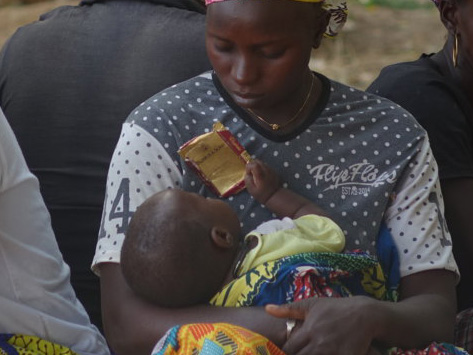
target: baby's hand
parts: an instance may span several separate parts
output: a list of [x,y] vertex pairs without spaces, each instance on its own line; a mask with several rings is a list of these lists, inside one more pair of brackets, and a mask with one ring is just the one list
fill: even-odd
[[276,173],[266,164],[259,160],[255,159],[247,163],[246,167],[245,184],[248,191],[257,201],[263,204],[280,188],[280,180]]

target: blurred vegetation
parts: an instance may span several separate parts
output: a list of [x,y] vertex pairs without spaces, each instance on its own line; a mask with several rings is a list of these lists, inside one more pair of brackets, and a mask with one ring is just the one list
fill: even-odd
[[432,6],[431,1],[421,0],[356,0],[360,3],[366,6],[380,6],[398,9],[415,9],[424,8]]

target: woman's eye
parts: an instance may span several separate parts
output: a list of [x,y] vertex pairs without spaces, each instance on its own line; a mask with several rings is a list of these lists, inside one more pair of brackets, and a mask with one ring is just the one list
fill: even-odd
[[220,52],[228,52],[232,50],[232,45],[227,43],[217,42],[213,44],[215,49],[216,50]]
[[269,59],[277,59],[284,55],[285,51],[284,49],[274,49],[268,50],[270,49],[264,49],[266,50],[261,50],[261,55]]

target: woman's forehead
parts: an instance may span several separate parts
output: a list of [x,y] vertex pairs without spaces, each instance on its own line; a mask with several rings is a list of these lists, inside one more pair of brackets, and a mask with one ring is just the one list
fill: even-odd
[[[215,31],[223,36],[222,30],[227,34],[234,32],[241,35],[245,29],[271,37],[276,33],[295,30],[301,28],[305,31],[308,26],[313,27],[314,24],[307,8],[305,7],[294,6],[293,3],[286,0],[254,1],[244,1],[240,2],[227,0],[225,4],[216,5],[209,7],[207,14],[208,30],[215,35]],[[278,6],[271,6],[267,3],[278,3]]]
[[260,4],[263,4],[268,7],[272,6],[277,7],[285,2],[302,4],[305,3],[313,3],[311,4],[319,3],[323,6],[321,7],[328,12],[330,16],[330,20],[325,33],[325,37],[332,37],[336,36],[343,26],[347,19],[347,0],[205,0],[207,6],[210,6],[209,10],[212,6],[212,4],[221,3],[233,3],[235,8],[238,6],[243,6],[248,5],[248,3],[256,2]]
[[[292,1],[304,2],[313,3],[323,2],[326,0],[289,0]],[[229,0],[205,0],[205,4],[208,5],[212,4],[213,3],[227,1],[231,1]]]

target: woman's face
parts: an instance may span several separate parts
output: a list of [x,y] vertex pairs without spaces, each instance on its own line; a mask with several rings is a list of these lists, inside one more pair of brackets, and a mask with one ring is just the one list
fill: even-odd
[[317,16],[321,17],[322,11],[319,5],[285,0],[272,0],[258,1],[232,0],[212,4],[207,9],[207,30],[206,39],[208,55],[221,82],[236,103],[244,108],[258,109],[273,108],[283,105],[296,94],[309,70],[308,65],[312,47],[325,29],[325,22],[321,19],[319,26],[315,25]]

